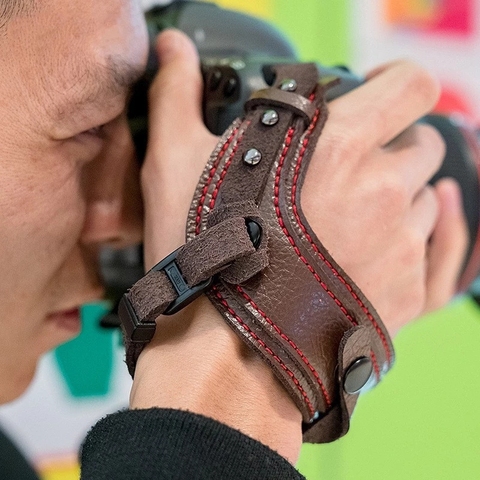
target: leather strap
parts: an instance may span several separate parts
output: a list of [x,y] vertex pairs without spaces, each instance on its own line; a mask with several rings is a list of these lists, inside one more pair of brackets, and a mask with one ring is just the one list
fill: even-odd
[[[326,87],[319,85],[316,66],[310,64],[298,65],[282,65],[275,67],[276,79],[271,89],[260,93],[247,103],[245,117],[235,122],[226,133],[209,161],[198,185],[190,211],[187,227],[187,240],[191,240],[215,224],[218,212],[240,212],[242,202],[254,205],[264,225],[263,247],[268,253],[268,264],[258,276],[230,278],[222,274],[207,293],[210,300],[242,339],[268,363],[303,413],[304,440],[317,443],[332,441],[345,434],[361,387],[377,383],[391,366],[394,359],[393,347],[387,332],[375,310],[355,284],[333,260],[310,227],[301,210],[300,193],[311,156],[327,118]],[[254,165],[244,159],[252,150],[259,152],[261,159]],[[295,80],[296,90],[288,93],[281,90],[290,78]],[[271,123],[272,107],[279,119]],[[247,256],[240,265],[253,259]]]
[[375,310],[355,284],[335,262],[313,232],[301,210],[300,193],[310,159],[327,118],[325,92],[329,85],[320,85],[316,66],[311,64],[273,66],[275,78],[272,88],[257,94],[246,104],[245,118],[236,120],[226,132],[209,160],[196,189],[187,221],[187,243],[155,267],[123,297],[119,310],[126,338],[127,362],[132,376],[138,355],[153,335],[157,324],[161,327],[161,313],[172,313],[204,291],[231,327],[270,366],[302,412],[305,441],[318,443],[332,441],[346,433],[359,391],[379,381],[392,365],[394,354],[390,338]]
[[[156,319],[162,314],[168,315],[175,313],[191,302],[211,286],[214,276],[223,270],[234,269],[239,259],[256,252],[249,233],[249,219],[238,216],[228,218],[202,233],[174,252],[154,267],[125,294],[120,301],[118,311],[122,326],[126,347],[126,362],[130,373],[133,377],[137,360],[146,343],[150,342],[156,331]],[[266,264],[258,266],[258,272]]]

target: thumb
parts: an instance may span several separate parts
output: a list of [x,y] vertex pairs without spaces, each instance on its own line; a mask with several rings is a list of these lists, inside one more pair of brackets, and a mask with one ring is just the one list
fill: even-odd
[[185,224],[196,185],[208,159],[218,140],[204,125],[202,113],[202,99],[203,83],[199,63],[199,58],[194,45],[187,36],[176,30],[166,30],[158,38],[156,47],[160,62],[160,68],[149,92],[149,135],[147,152],[141,174],[142,190],[145,208],[145,264],[150,267],[185,242]]
[[149,121],[150,129],[150,141],[158,145],[165,145],[165,141],[171,142],[184,137],[186,131],[190,135],[199,130],[205,130],[202,114],[202,100],[203,82],[200,67],[198,54],[192,41],[184,34],[178,30],[168,29],[161,33],[157,39],[156,48],[159,57],[160,67],[157,77],[153,83],[149,93],[150,117]]

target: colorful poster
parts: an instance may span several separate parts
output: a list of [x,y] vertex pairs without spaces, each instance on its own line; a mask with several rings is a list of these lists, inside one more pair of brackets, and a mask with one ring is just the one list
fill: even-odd
[[432,33],[447,34],[455,34],[465,36],[470,35],[474,29],[474,0],[385,0],[385,12],[388,23],[397,26],[407,27]]

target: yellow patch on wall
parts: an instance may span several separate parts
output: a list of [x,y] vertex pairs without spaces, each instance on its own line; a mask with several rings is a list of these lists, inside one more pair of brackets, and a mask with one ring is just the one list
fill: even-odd
[[72,457],[70,458],[53,459],[41,461],[37,467],[40,473],[40,478],[43,480],[79,480],[80,476],[80,468],[76,457]]
[[273,0],[215,0],[215,3],[224,7],[245,12],[253,15],[258,16],[269,19],[273,18]]

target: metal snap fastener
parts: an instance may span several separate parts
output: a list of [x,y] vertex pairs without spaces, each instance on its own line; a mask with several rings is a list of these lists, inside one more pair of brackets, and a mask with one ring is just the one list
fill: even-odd
[[246,223],[247,231],[254,247],[256,248],[257,250],[260,245],[262,237],[262,229],[260,225],[258,223],[251,219],[247,218]]
[[345,375],[344,380],[344,389],[346,393],[350,394],[354,394],[359,393],[362,389],[369,381],[373,373],[373,367],[372,363],[370,359],[366,357],[363,357],[356,360],[348,369]]
[[262,156],[261,152],[254,148],[253,148],[246,151],[243,156],[243,160],[247,165],[251,166],[255,166],[259,164],[262,158]]
[[284,79],[280,85],[280,89],[284,91],[292,92],[296,91],[297,87],[298,86],[296,81],[293,79],[286,79],[285,81]]
[[267,110],[263,115],[261,120],[264,125],[268,126],[272,126],[278,123],[279,117],[278,113],[274,110]]

